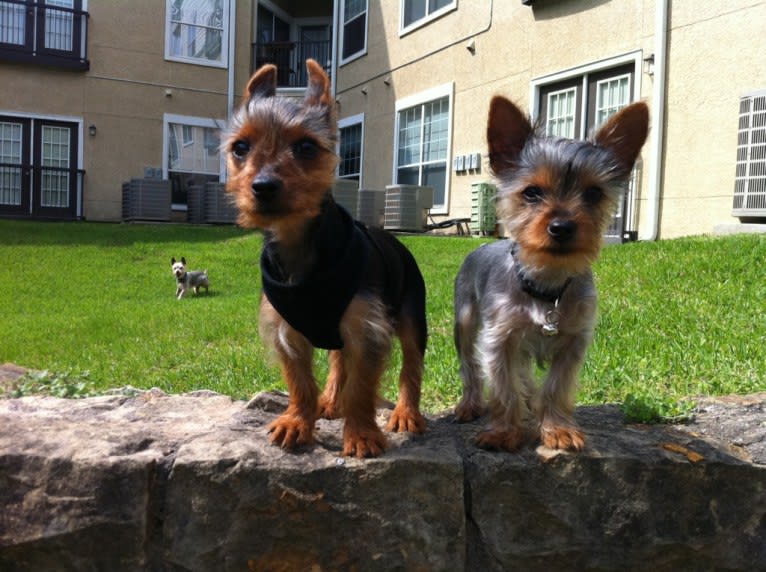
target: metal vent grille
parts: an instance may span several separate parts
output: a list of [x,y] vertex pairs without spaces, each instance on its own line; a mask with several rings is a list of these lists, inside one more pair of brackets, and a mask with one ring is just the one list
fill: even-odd
[[766,216],[766,91],[740,98],[740,106],[735,184],[732,215],[740,217],[757,217]]

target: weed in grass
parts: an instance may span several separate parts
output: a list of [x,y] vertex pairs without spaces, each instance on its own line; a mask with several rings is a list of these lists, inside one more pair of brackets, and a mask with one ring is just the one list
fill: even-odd
[[44,395],[62,398],[80,398],[89,397],[97,394],[88,378],[88,372],[83,372],[79,374],[74,374],[70,372],[55,373],[45,370],[27,373],[16,381],[8,393],[9,397],[15,398],[33,395]]

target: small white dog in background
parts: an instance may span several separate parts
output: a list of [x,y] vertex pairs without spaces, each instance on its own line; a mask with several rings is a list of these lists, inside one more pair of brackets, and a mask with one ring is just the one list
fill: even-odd
[[186,261],[183,256],[178,262],[175,258],[171,258],[172,271],[177,283],[176,297],[180,300],[186,293],[189,289],[193,289],[195,294],[199,294],[199,289],[203,286],[207,294],[209,286],[207,270],[199,271],[186,271]]

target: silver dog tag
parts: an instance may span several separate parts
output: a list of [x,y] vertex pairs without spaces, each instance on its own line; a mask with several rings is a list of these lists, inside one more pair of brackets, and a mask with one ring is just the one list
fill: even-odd
[[546,336],[555,336],[559,334],[559,324],[560,316],[559,312],[555,308],[546,313],[545,322],[542,326],[542,333]]

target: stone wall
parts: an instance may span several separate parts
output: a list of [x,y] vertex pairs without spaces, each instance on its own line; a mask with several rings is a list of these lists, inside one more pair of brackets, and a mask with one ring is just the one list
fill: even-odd
[[[133,396],[117,395],[75,400],[36,397],[0,400],[0,570],[211,571],[449,570],[745,570],[766,569],[766,395],[701,403],[695,422],[685,426],[627,426],[616,407],[579,408],[577,415],[589,438],[587,450],[575,455],[530,448],[518,454],[486,452],[470,444],[481,423],[455,424],[449,416],[431,417],[424,436],[392,435],[390,449],[379,459],[362,460],[341,458],[341,421],[318,421],[317,445],[291,454],[268,444],[265,426],[286,406],[284,395],[261,394],[248,404],[207,392],[170,396],[156,390]],[[390,412],[381,409],[380,423]]]

